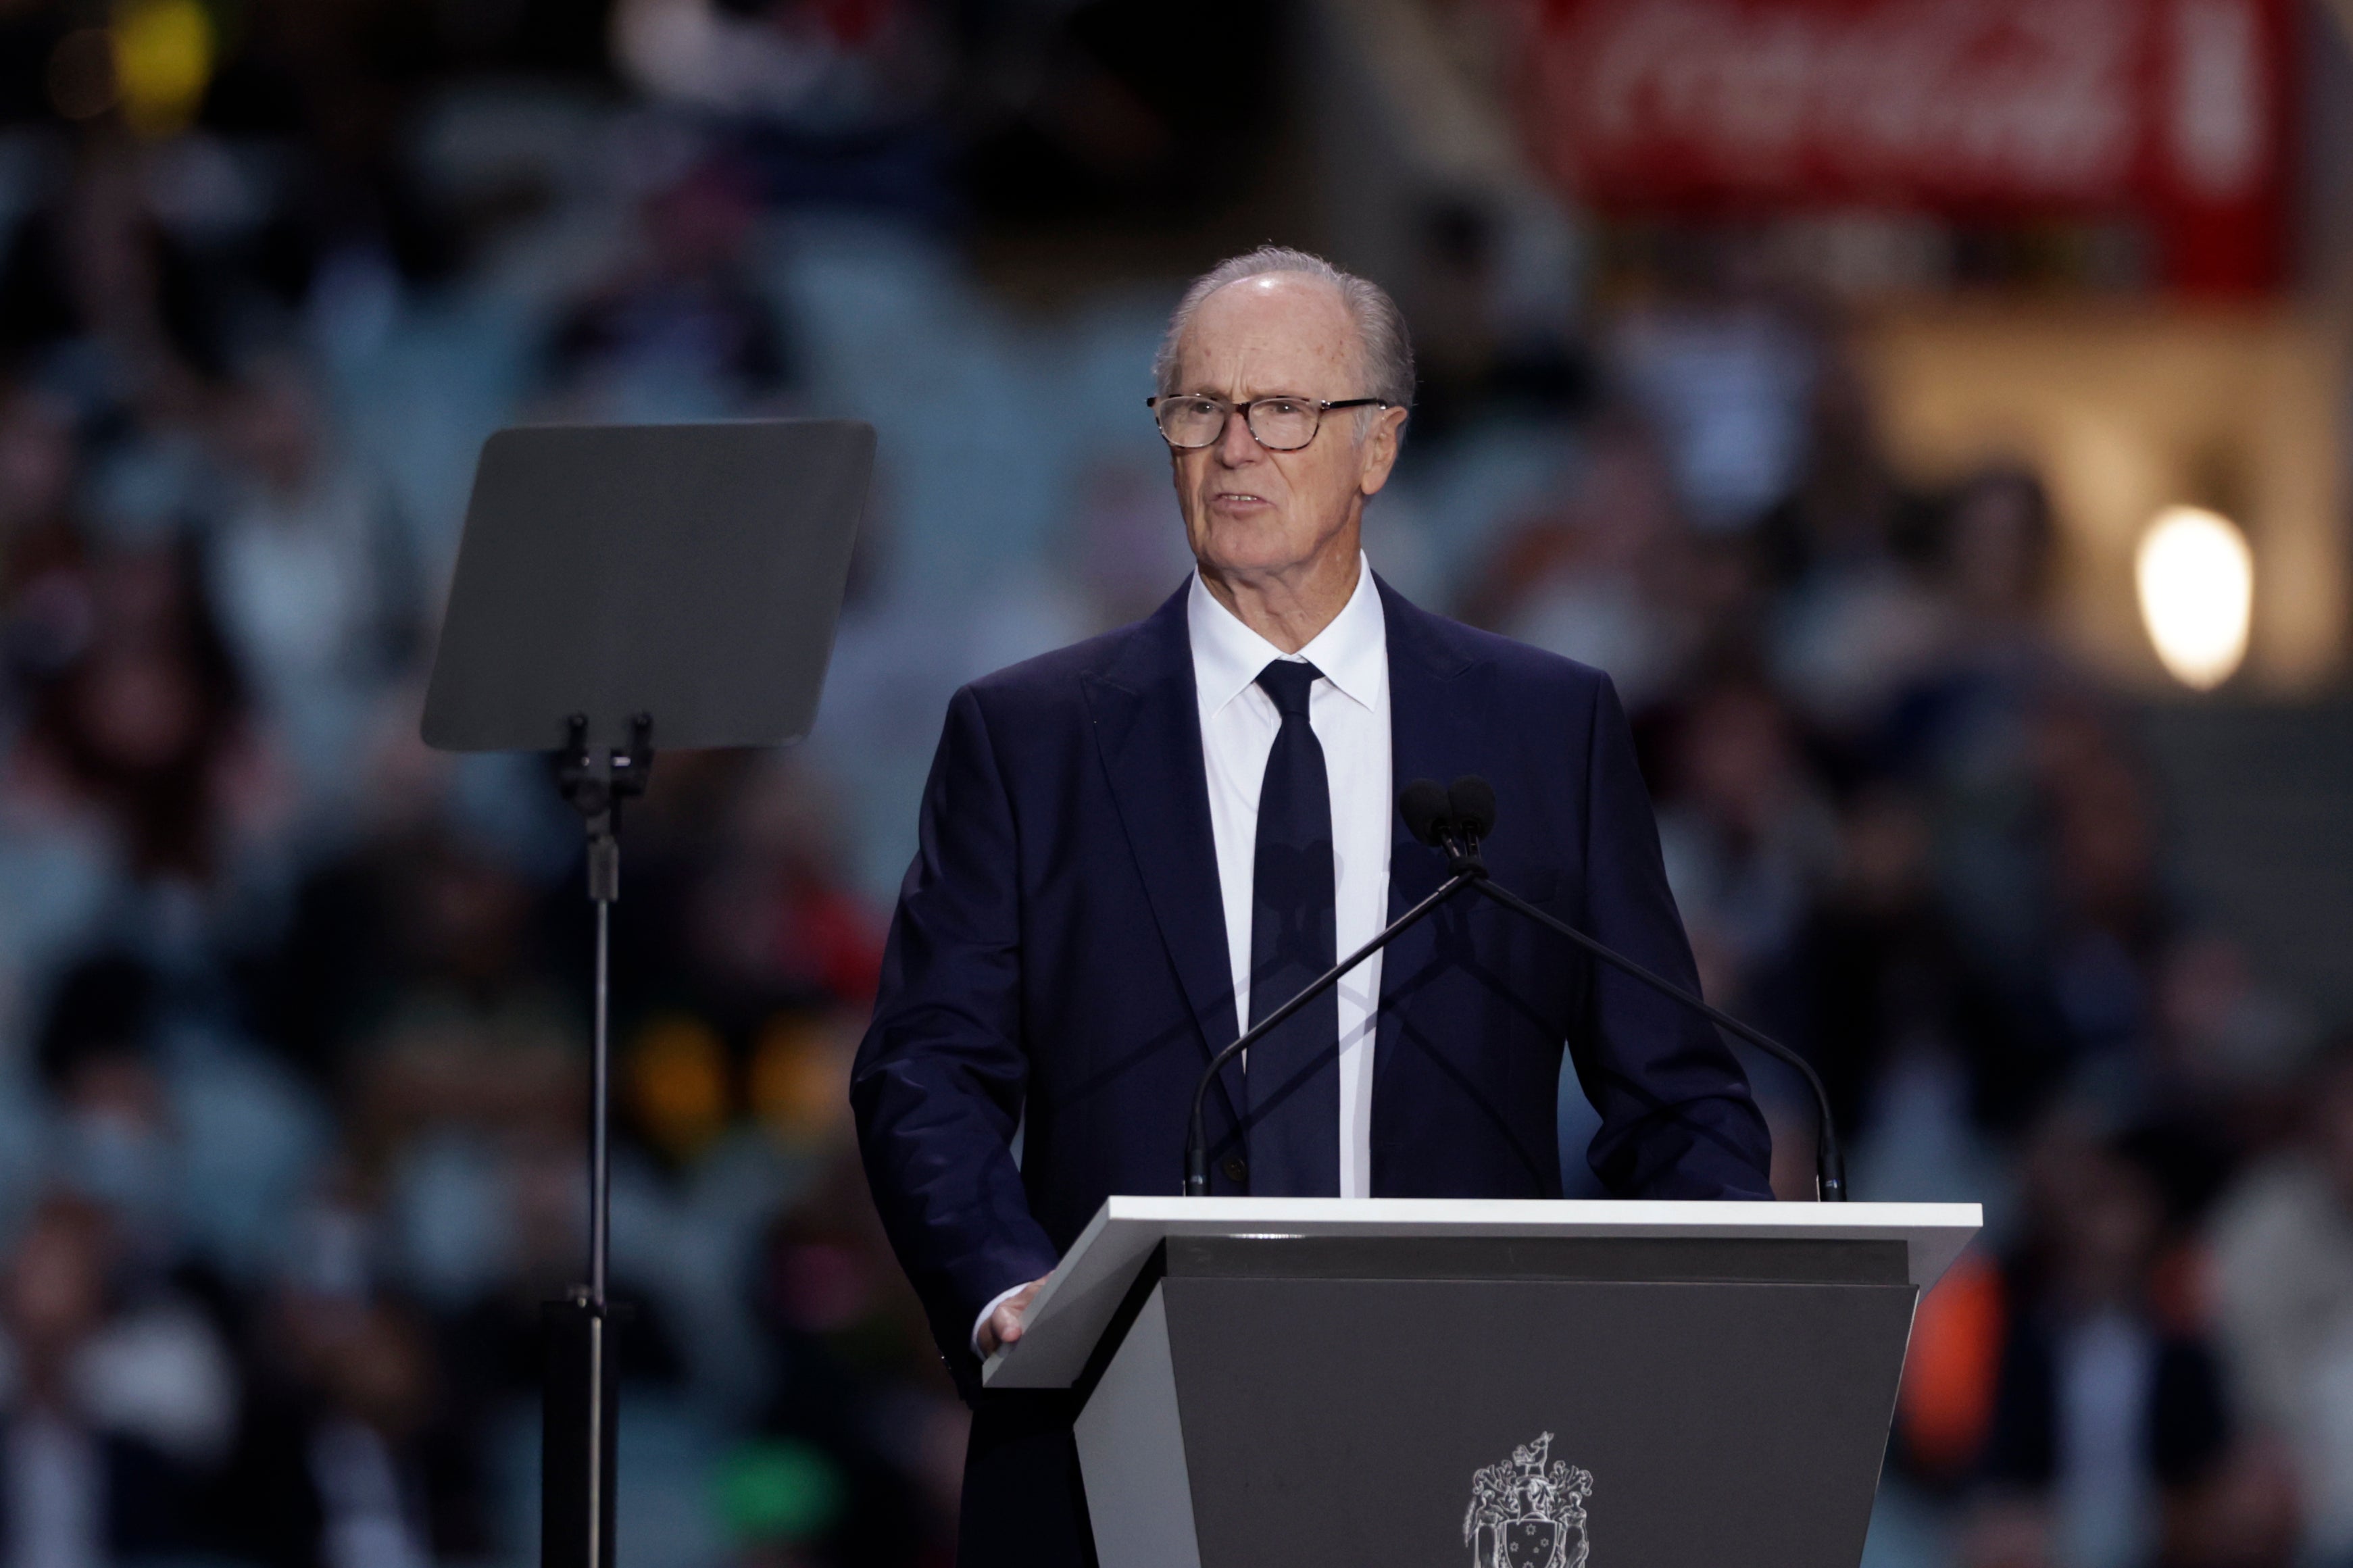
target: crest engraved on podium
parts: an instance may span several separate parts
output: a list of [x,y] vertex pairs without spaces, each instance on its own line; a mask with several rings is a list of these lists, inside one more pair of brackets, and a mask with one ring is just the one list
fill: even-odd
[[1594,1481],[1588,1471],[1549,1456],[1554,1435],[1546,1431],[1532,1442],[1514,1448],[1511,1459],[1483,1468],[1473,1475],[1472,1500],[1462,1526],[1464,1543],[1473,1549],[1472,1568],[1585,1568],[1588,1553],[1586,1503]]

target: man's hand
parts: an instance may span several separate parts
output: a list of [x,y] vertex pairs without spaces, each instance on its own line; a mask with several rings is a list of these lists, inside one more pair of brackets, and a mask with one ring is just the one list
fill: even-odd
[[995,1308],[982,1327],[978,1338],[984,1358],[1019,1340],[1023,1332],[1023,1317],[1045,1280],[1041,1277],[1008,1297]]

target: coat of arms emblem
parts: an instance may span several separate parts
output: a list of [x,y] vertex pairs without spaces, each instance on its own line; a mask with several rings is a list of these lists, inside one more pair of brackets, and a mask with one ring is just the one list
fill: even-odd
[[1585,1568],[1588,1552],[1586,1507],[1594,1479],[1588,1471],[1549,1457],[1554,1434],[1546,1431],[1533,1442],[1514,1448],[1511,1460],[1484,1468],[1474,1474],[1472,1498],[1463,1523],[1463,1542],[1472,1547],[1473,1568]]

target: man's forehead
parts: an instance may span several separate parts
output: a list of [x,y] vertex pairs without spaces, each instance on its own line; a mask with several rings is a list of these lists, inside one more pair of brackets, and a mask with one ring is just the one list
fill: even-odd
[[1336,289],[1326,281],[1303,274],[1275,273],[1241,279],[1219,289],[1200,301],[1179,344],[1179,360],[1189,360],[1201,351],[1215,354],[1242,350],[1310,359],[1351,360],[1358,350],[1356,326]]

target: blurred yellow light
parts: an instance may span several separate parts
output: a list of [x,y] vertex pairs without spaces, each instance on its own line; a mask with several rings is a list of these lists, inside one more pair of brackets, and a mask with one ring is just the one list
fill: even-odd
[[764,1027],[754,1047],[748,1073],[748,1098],[754,1115],[774,1133],[789,1142],[818,1142],[839,1127],[848,1115],[849,1045],[818,1020],[795,1015],[779,1015]]
[[729,1116],[729,1074],[724,1044],[712,1026],[691,1016],[667,1015],[649,1021],[638,1037],[627,1064],[626,1089],[631,1107],[649,1140],[675,1159],[689,1159],[723,1133]]
[[2227,518],[2205,509],[2178,505],[2159,512],[2145,531],[2137,553],[2137,580],[2141,615],[2158,656],[2171,675],[2200,691],[2215,688],[2237,669],[2246,652],[2251,621],[2253,572],[2251,552],[2242,532]]
[[134,131],[147,136],[165,136],[186,127],[199,109],[214,68],[215,40],[211,20],[199,0],[131,0],[116,11],[111,29],[115,73],[126,118]]

